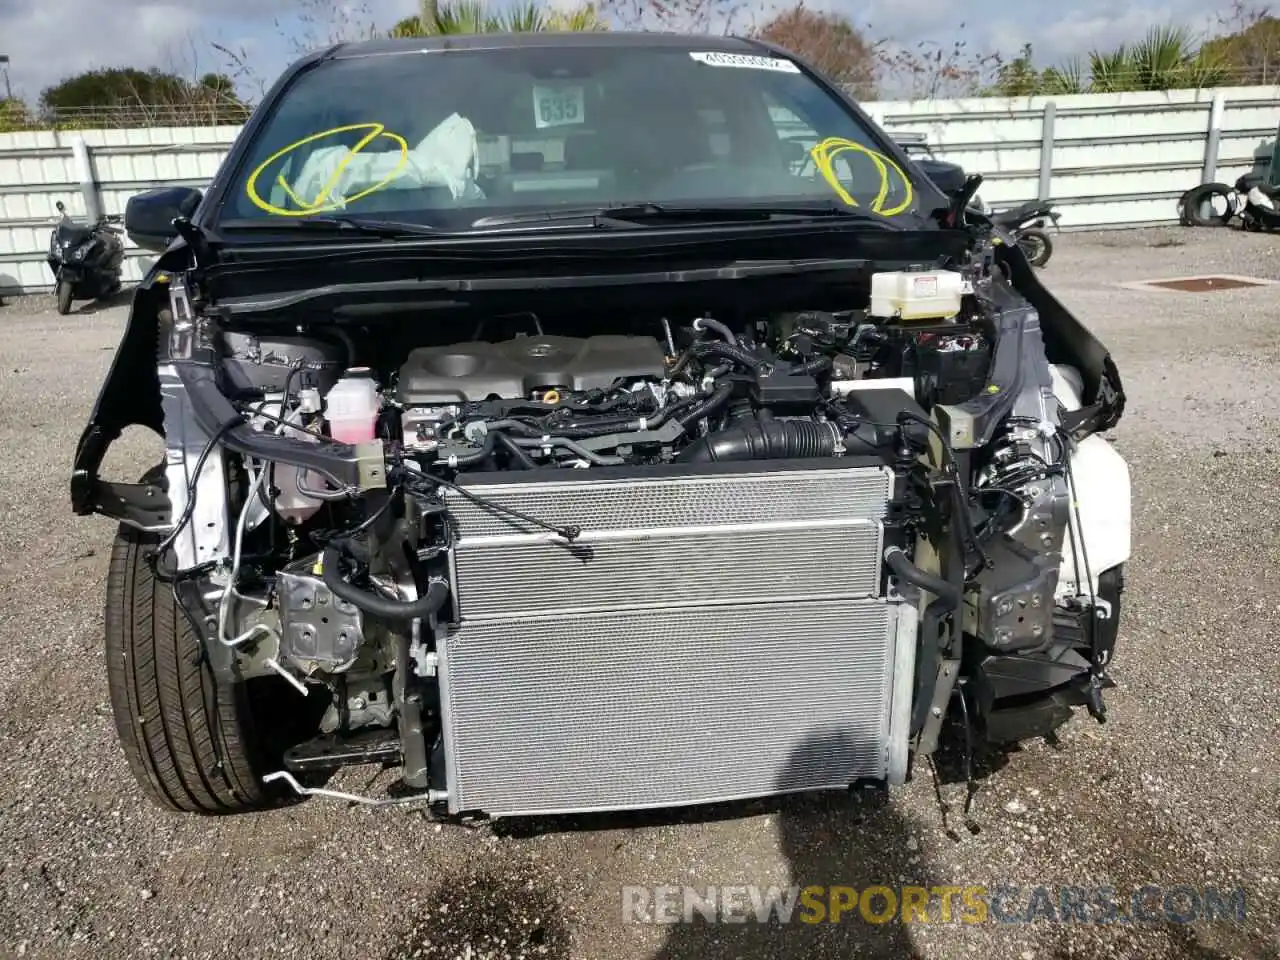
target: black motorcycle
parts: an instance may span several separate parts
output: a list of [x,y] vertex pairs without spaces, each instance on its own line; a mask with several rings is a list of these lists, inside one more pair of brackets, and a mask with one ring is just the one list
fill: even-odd
[[1061,215],[1050,201],[1033,200],[991,216],[992,222],[1012,234],[1027,259],[1033,266],[1042,267],[1049,261],[1053,251],[1053,244],[1046,229],[1046,219],[1051,220],[1056,230]]
[[55,206],[62,217],[53,229],[47,261],[54,275],[58,313],[65,315],[69,313],[74,299],[96,299],[114,294],[120,289],[124,254],[123,231],[112,226],[122,220],[118,215],[103,216],[96,223],[87,226],[77,223],[70,218],[63,203],[59,200]]

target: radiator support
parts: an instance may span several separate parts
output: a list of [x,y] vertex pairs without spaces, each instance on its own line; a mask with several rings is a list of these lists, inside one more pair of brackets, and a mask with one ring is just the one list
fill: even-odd
[[916,610],[883,590],[884,519],[897,481],[889,467],[830,460],[793,464],[715,465],[627,472],[580,471],[485,478],[471,490],[551,524],[578,523],[584,534],[573,545],[453,494],[446,499],[456,537],[451,563],[456,607],[436,644],[449,811],[514,816],[677,806],[846,786],[859,779],[903,781],[916,641]]

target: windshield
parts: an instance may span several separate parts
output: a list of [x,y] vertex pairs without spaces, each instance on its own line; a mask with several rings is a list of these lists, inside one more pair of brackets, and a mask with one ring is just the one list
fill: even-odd
[[915,218],[918,200],[915,189],[872,130],[787,58],[664,47],[568,45],[441,51],[410,50],[321,62],[299,76],[280,96],[237,169],[219,214],[222,220],[343,216],[418,223],[463,230],[479,219],[501,213],[637,203],[729,205],[802,200],[842,205],[895,218]]

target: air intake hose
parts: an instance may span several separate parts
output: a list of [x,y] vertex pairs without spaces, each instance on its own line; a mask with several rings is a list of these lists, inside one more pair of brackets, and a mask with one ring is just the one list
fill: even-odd
[[831,423],[807,420],[762,420],[747,422],[707,436],[685,448],[676,459],[683,462],[708,462],[823,457],[834,456],[845,444],[837,426]]

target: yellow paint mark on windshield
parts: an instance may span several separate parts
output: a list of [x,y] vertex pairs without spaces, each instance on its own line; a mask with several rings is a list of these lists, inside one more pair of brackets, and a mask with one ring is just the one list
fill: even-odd
[[[875,166],[880,178],[880,187],[870,207],[874,212],[889,218],[905,211],[912,205],[914,196],[911,182],[903,169],[892,159],[859,143],[843,138],[832,137],[822,141],[811,149],[815,164],[826,181],[843,201],[850,206],[860,205],[840,182],[833,169],[834,160],[843,153],[854,152],[867,156]],[[892,188],[891,172],[901,179],[905,189],[905,198],[899,205],[884,210],[883,205]]]
[[[404,138],[387,130],[383,124],[375,122],[344,125],[319,132],[293,142],[272,154],[252,172],[246,183],[245,192],[252,203],[269,214],[291,217],[302,217],[335,210],[380,190],[396,179],[407,164],[409,148]],[[258,180],[270,166],[299,148],[325,138],[356,130],[368,131],[340,160],[326,182],[309,201],[300,197],[285,180],[283,174],[277,174],[276,182],[298,209],[288,209],[272,204],[262,198],[257,189]],[[330,199],[350,161],[373,142],[383,136],[393,141],[399,149],[400,157],[394,168],[378,182],[350,196],[343,197],[335,201]]]

